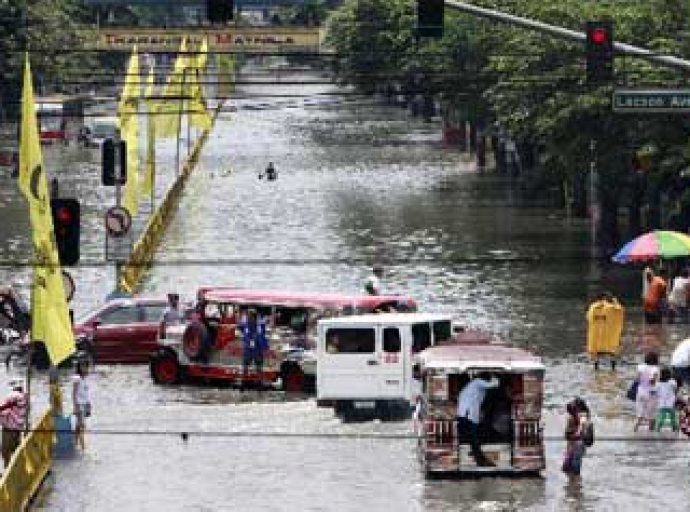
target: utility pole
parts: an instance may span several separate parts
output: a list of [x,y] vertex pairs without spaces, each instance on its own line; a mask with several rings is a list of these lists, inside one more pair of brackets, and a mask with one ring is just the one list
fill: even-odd
[[591,137],[589,146],[590,154],[589,185],[588,197],[590,221],[591,239],[591,256],[595,258],[599,256],[600,251],[597,244],[598,232],[598,226],[601,214],[600,209],[598,189],[598,178],[596,152],[597,140]]

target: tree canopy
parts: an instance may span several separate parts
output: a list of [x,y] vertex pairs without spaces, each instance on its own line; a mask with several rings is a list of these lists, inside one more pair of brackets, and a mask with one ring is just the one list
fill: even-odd
[[[644,176],[645,186],[659,202],[658,192],[668,192],[671,203],[679,191],[677,176],[690,162],[688,146],[690,124],[684,117],[656,115],[616,115],[611,110],[612,87],[673,87],[683,82],[683,73],[636,58],[618,56],[615,63],[616,84],[597,87],[586,84],[584,43],[564,40],[545,34],[487,20],[446,8],[444,36],[441,40],[417,40],[414,34],[415,0],[348,0],[329,18],[329,40],[338,54],[336,70],[341,79],[369,91],[381,90],[388,83],[405,82],[413,74],[415,83],[431,87],[440,98],[463,109],[467,120],[482,118],[487,122],[496,122],[516,137],[528,138],[540,148],[538,166],[542,173],[554,174],[564,181],[580,182],[589,171],[591,141],[596,140],[596,157],[599,174],[599,194],[612,215],[616,215],[618,205],[630,203],[635,179],[633,159],[641,147],[654,147],[652,169]],[[690,49],[682,34],[690,14],[690,3],[685,0],[649,0],[645,2],[604,3],[575,0],[511,0],[485,0],[472,3],[583,32],[586,20],[612,19],[615,39],[663,53],[682,55]],[[651,219],[651,224],[662,221]]]

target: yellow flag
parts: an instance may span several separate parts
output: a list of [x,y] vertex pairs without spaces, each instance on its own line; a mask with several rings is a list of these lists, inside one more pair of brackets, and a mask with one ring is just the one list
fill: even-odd
[[155,137],[157,102],[151,98],[154,92],[154,83],[155,75],[153,65],[150,68],[145,91],[146,103],[148,115],[147,120],[147,149],[144,178],[141,189],[142,196],[150,196],[154,186],[155,164]]
[[194,62],[194,66],[190,71],[190,75],[189,85],[187,88],[188,94],[191,98],[188,104],[188,109],[190,113],[189,121],[191,125],[203,129],[210,129],[211,125],[211,118],[207,110],[200,78],[203,74],[207,63],[208,49],[207,40],[204,38],[201,45],[200,52]]
[[130,58],[122,94],[118,106],[118,111],[120,122],[120,137],[126,142],[127,152],[126,160],[127,164],[126,181],[124,188],[122,205],[128,210],[132,217],[135,217],[138,211],[139,193],[139,118],[138,111],[141,88],[139,70],[139,58],[135,47]]
[[22,113],[19,170],[19,187],[27,198],[29,205],[35,261],[34,268],[34,282],[32,292],[32,322],[31,335],[33,340],[41,340],[45,345],[52,363],[57,365],[72,354],[75,349],[74,338],[65,297],[61,269],[55,241],[46,177],[43,169],[29,60],[27,53],[25,66],[22,103]]
[[180,48],[172,72],[169,74],[165,85],[162,94],[163,99],[159,102],[157,109],[156,122],[156,136],[166,138],[177,137],[180,127],[180,116],[185,102],[182,98],[183,92],[183,81],[188,80],[187,73],[188,62],[189,58],[184,54],[187,50],[186,38],[182,38]]
[[218,78],[219,80],[217,96],[220,98],[228,98],[231,94],[233,90],[232,81],[234,77],[234,63],[231,57],[222,54],[218,59]]

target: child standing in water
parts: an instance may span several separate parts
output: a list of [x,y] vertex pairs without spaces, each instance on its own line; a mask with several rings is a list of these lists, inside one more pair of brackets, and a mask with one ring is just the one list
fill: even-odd
[[656,386],[658,403],[655,421],[655,427],[656,431],[660,431],[663,426],[664,422],[668,421],[671,425],[674,432],[678,430],[678,421],[675,409],[677,390],[677,385],[675,380],[671,378],[671,372],[669,368],[663,367],[660,373],[660,379]]

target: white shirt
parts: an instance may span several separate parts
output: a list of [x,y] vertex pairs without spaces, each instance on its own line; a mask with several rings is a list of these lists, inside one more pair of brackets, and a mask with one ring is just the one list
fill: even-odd
[[73,384],[77,386],[76,397],[76,401],[78,405],[82,405],[90,403],[89,396],[89,388],[87,379],[83,378],[79,375],[74,375],[72,379]]
[[675,406],[677,385],[675,380],[671,379],[665,382],[660,382],[657,384],[658,404],[658,408],[672,408]]
[[675,277],[672,283],[672,288],[669,294],[668,299],[671,304],[675,306],[684,307],[687,305],[688,289],[690,285],[690,279],[681,277]]
[[644,363],[639,365],[638,366],[638,376],[639,380],[638,391],[639,396],[647,397],[657,390],[654,384],[657,381],[659,373],[659,367]]
[[687,338],[680,343],[676,348],[673,353],[671,359],[671,366],[676,367],[690,367],[690,338]]
[[179,308],[174,308],[169,306],[163,313],[161,321],[167,326],[169,326],[181,324],[183,319],[182,314]]
[[370,290],[368,289],[373,289],[374,295],[379,295],[380,293],[380,280],[376,275],[372,274],[368,279],[366,283],[365,288],[368,292]]
[[479,378],[475,378],[462,389],[458,397],[457,417],[465,417],[477,425],[480,421],[480,409],[488,389],[499,387],[499,382],[497,378],[493,377],[489,382]]

